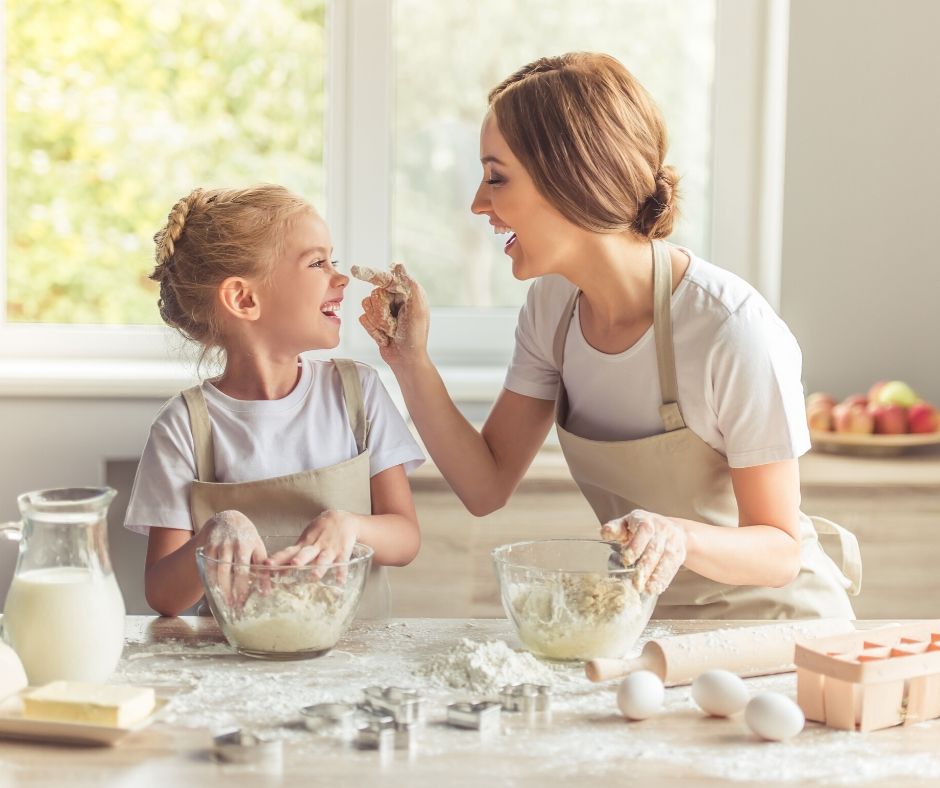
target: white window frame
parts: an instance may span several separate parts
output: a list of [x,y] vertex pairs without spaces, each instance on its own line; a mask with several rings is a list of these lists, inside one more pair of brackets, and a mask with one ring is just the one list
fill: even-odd
[[[713,115],[713,193],[709,258],[754,283],[776,307],[779,293],[789,0],[717,0],[715,81]],[[341,261],[376,266],[388,260],[391,247],[391,177],[393,138],[392,0],[330,0],[328,11],[327,126],[325,156],[328,220]],[[161,396],[173,392],[196,376],[191,361],[180,359],[180,340],[166,327],[29,325],[5,324],[6,285],[5,260],[0,262],[0,394]],[[491,400],[498,391],[512,348],[517,309],[432,309],[431,353],[454,396],[473,401]],[[348,290],[342,344],[331,355],[349,355],[382,367],[376,348],[357,323],[358,303],[369,287],[352,282]],[[6,226],[0,221],[0,250],[6,250]],[[5,154],[5,124],[0,124],[0,145]],[[5,183],[0,183],[0,203],[6,204]],[[0,55],[6,52],[0,36]]]

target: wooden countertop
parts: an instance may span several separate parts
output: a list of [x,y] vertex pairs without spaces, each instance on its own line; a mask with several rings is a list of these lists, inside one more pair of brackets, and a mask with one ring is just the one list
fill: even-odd
[[[904,489],[923,489],[940,491],[940,448],[931,446],[912,449],[903,454],[890,457],[868,457],[810,451],[800,459],[801,483],[804,489],[854,487],[881,487],[893,490]],[[537,490],[576,489],[561,451],[556,444],[546,444],[539,452],[520,484],[520,489]],[[449,488],[431,458],[409,476],[415,490],[445,490]]]
[[[725,720],[704,717],[691,703],[688,687],[668,689],[664,712],[639,724],[625,722],[616,711],[614,684],[594,685],[584,679],[579,668],[561,667],[550,720],[503,713],[502,729],[490,738],[440,725],[446,703],[467,698],[466,692],[441,688],[414,673],[430,655],[448,650],[461,638],[502,640],[519,647],[507,620],[403,619],[354,625],[335,650],[318,659],[298,662],[256,661],[231,653],[212,619],[128,617],[126,650],[114,680],[154,686],[169,703],[153,725],[128,736],[114,748],[87,748],[0,741],[0,785],[114,788],[160,786],[304,785],[463,786],[484,783],[542,788],[623,784],[703,786],[833,781],[882,786],[937,784],[940,774],[940,720],[864,734],[831,730],[812,723],[796,738],[786,743],[764,743],[748,732],[740,716]],[[428,698],[428,723],[412,752],[395,751],[387,756],[352,749],[335,738],[314,734],[297,725],[298,708],[318,701],[356,699],[362,687],[373,684],[420,687]],[[221,765],[210,757],[211,736],[234,726],[251,727],[284,739],[282,763],[263,766]],[[657,621],[648,626],[645,637],[714,629],[715,622]],[[774,690],[794,696],[795,674],[748,679],[750,691]],[[748,622],[722,622],[728,627]]]

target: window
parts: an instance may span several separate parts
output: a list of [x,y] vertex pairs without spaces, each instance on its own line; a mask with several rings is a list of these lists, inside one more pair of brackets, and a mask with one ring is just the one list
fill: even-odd
[[7,323],[82,324],[157,324],[156,286],[146,278],[153,267],[153,237],[175,201],[197,186],[233,186],[259,181],[281,182],[321,205],[324,194],[325,75],[326,61],[325,0],[264,0],[194,3],[183,0],[110,2],[104,0],[52,3],[45,0],[6,2],[6,295],[3,306]]
[[[431,353],[441,365],[490,367],[496,382],[511,351],[515,318],[527,285],[513,280],[498,237],[468,207],[479,180],[478,135],[489,88],[536,56],[580,49],[611,52],[633,70],[660,105],[670,129],[670,161],[682,176],[683,212],[675,240],[751,279],[765,217],[759,215],[767,129],[782,129],[782,115],[767,114],[765,87],[780,91],[766,67],[773,36],[785,35],[785,1],[764,5],[746,0],[532,0],[449,3],[424,0],[209,0],[203,3],[16,0],[5,4],[5,232],[0,242],[0,356],[30,358],[177,359],[180,346],[159,323],[152,271],[152,236],[175,201],[196,185],[238,185],[259,181],[280,182],[312,199],[325,212],[341,261],[377,267],[399,259],[426,285],[433,304]],[[365,285],[351,284],[341,352],[377,363],[376,349],[354,319]]]

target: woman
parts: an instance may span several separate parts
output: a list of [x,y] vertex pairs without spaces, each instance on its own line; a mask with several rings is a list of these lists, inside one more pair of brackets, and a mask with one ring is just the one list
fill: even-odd
[[[377,287],[364,302],[362,321],[396,376],[413,420],[443,475],[471,512],[482,516],[503,506],[529,466],[554,421],[570,471],[602,523],[602,536],[622,540],[626,560],[637,560],[637,586],[661,595],[654,615],[661,618],[793,618],[854,615],[845,590],[857,593],[860,565],[855,538],[832,524],[801,514],[798,457],[810,448],[801,388],[801,354],[795,339],[762,297],[743,280],[665,242],[677,217],[677,174],[663,162],[667,144],[663,118],[645,90],[619,62],[606,55],[578,53],[534,61],[493,89],[481,134],[482,181],[472,205],[473,213],[488,217],[496,232],[510,232],[505,248],[517,279],[535,279],[519,317],[514,355],[505,385],[480,433],[457,411],[427,353],[428,306],[421,288],[399,267],[370,279]],[[820,548],[817,529],[840,535],[846,578]]]

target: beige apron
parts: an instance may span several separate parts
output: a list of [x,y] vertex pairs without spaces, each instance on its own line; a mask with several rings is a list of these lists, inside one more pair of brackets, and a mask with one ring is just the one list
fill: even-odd
[[[563,452],[573,477],[602,523],[626,514],[636,508],[725,527],[738,527],[738,512],[727,459],[686,426],[678,402],[671,315],[672,271],[668,247],[663,241],[654,241],[654,330],[662,401],[660,411],[665,433],[635,440],[613,441],[588,440],[565,430],[568,404],[562,375],[556,400],[556,427]],[[801,572],[793,582],[782,588],[728,585],[716,582],[681,567],[672,585],[660,596],[653,618],[684,619],[779,619],[829,617],[855,617],[846,592],[857,594],[860,587],[861,563],[856,537],[823,518],[811,518],[801,513]],[[576,291],[566,308],[554,337],[554,357],[557,369],[562,372],[566,337],[578,295]],[[823,551],[817,533],[838,537],[842,555],[841,571]]]
[[[334,358],[333,363],[340,376],[348,416],[359,454],[352,459],[330,466],[277,477],[237,483],[220,483],[215,481],[214,454],[210,420],[201,385],[182,391],[189,412],[196,454],[197,477],[190,488],[190,508],[194,532],[198,532],[210,517],[223,510],[239,510],[254,523],[269,554],[295,543],[303,529],[324,510],[337,509],[367,515],[372,513],[369,453],[367,445],[368,428],[359,377],[353,361]],[[390,595],[386,570],[373,564],[357,614],[359,618],[383,618],[389,615]]]

